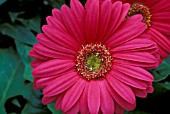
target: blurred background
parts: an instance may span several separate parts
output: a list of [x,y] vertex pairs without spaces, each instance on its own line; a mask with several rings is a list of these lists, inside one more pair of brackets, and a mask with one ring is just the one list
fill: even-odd
[[[31,73],[32,69],[30,66],[30,63],[33,59],[28,56],[29,51],[31,50],[33,45],[37,42],[35,37],[37,33],[41,33],[41,26],[46,24],[46,17],[51,15],[52,9],[56,8],[60,9],[61,5],[65,4],[69,6],[70,0],[0,0],[0,114],[62,114],[62,112],[54,110],[54,103],[47,105],[43,105],[41,101],[42,99],[42,91],[38,91],[33,89],[33,78]],[[170,100],[170,77],[168,77],[170,73],[170,56],[168,59],[164,60],[163,64],[159,67],[151,71],[150,72],[154,75],[155,79],[153,83],[155,90],[153,94],[148,94],[146,99],[137,98],[137,108],[133,111],[125,111],[125,114],[170,114],[170,104],[169,106]],[[87,0],[79,0],[84,5]]]

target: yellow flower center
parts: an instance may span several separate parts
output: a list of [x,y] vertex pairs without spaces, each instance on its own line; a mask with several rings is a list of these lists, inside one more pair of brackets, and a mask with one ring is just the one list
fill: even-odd
[[137,2],[133,3],[135,4],[131,4],[131,7],[128,13],[127,17],[133,16],[133,15],[137,14],[141,14],[143,16],[143,20],[141,20],[145,23],[146,23],[147,26],[151,26],[151,23],[150,25],[152,14],[151,16],[150,9],[149,8],[141,3]]
[[105,46],[106,45],[96,44],[87,44],[86,46],[82,46],[82,48],[78,53],[76,61],[76,67],[78,72],[82,77],[88,79],[86,80],[96,79],[100,79],[106,76],[106,75],[111,68],[112,64],[112,58],[109,51]]
[[86,59],[86,63],[88,71],[92,72],[97,70],[101,67],[102,63],[99,55],[97,54],[93,54],[89,55]]

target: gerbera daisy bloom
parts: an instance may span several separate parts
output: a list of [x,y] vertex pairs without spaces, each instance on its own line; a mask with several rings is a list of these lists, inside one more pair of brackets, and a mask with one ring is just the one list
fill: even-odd
[[45,105],[56,101],[55,107],[58,111],[61,109],[64,113],[77,114],[75,113],[87,114],[89,113],[94,114],[102,113],[107,114],[115,113],[122,114],[124,109],[128,110],[134,110],[136,103],[135,95],[142,98],[146,97],[147,93],[153,92],[152,81],[153,81],[153,77],[147,70],[157,67],[159,63],[159,56],[156,44],[148,38],[149,36],[144,34],[140,35],[146,29],[146,25],[142,21],[142,16],[138,15],[132,16],[125,20],[124,20],[130,8],[129,3],[123,4],[119,1],[112,4],[110,0],[106,0],[100,5],[98,0],[88,0],[84,8],[78,0],[71,0],[71,9],[65,5],[62,6],[61,11],[57,9],[53,9],[52,16],[47,17],[47,25],[42,26],[43,33],[38,34],[37,37],[38,43],[34,45],[33,49],[30,51],[29,55],[36,59],[30,64],[34,69],[32,73],[34,77],[34,85],[35,89],[43,89],[43,93],[44,95],[42,101]]
[[[146,31],[144,32],[150,35],[152,40],[157,43],[159,50],[159,52],[162,58],[167,58],[170,53],[170,4],[169,0],[119,0],[122,1],[124,3],[130,3],[131,5],[131,7],[127,16],[128,17],[129,17],[136,14],[142,14],[143,18],[143,22],[146,23],[147,27]],[[119,1],[117,0],[112,0],[112,2]],[[100,2],[103,2],[105,0],[100,0]]]

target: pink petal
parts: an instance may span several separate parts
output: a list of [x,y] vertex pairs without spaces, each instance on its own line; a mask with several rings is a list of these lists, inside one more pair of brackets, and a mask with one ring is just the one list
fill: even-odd
[[121,65],[122,64],[117,64],[114,66],[114,70],[115,69],[127,75],[140,80],[149,81],[153,81],[154,78],[153,77],[150,73],[142,68],[133,66]]
[[44,61],[49,60],[52,58],[46,57],[44,56],[39,54],[33,50],[32,49],[29,53],[29,57],[30,56],[33,58],[39,59]]
[[124,43],[133,39],[142,33],[143,33],[146,28],[146,25],[142,22],[140,22],[140,19],[138,23],[136,22],[135,24],[130,22],[132,21],[130,20],[134,20],[134,18],[137,18],[138,20],[137,16],[133,16],[129,18],[123,22],[121,24],[117,30],[110,38],[106,40],[106,45],[111,48],[114,47],[118,46],[119,45]]
[[[71,3],[71,10],[73,11],[73,15],[74,13],[77,20],[77,22],[79,25],[81,32],[82,35],[85,36],[84,30],[85,32],[84,28],[85,24],[84,26],[85,20],[85,10],[82,4],[77,0],[71,0],[70,5]],[[83,39],[84,41],[84,36]]]
[[63,99],[62,104],[62,109],[65,113],[66,112],[72,108],[76,103],[80,97],[82,93],[85,86],[86,81],[82,79],[79,79],[66,93]]
[[59,94],[63,92],[69,88],[76,83],[79,78],[80,78],[77,73],[78,72],[69,72],[71,73],[64,74],[64,75],[59,77],[53,81],[44,89],[43,94],[47,97],[53,96]]
[[112,6],[112,10],[109,22],[107,29],[107,34],[105,34],[105,38],[99,40],[97,41],[102,41],[102,42],[106,39],[114,32],[115,28],[116,25],[118,20],[119,20],[119,17],[121,13],[122,7],[122,3],[119,1],[115,2]]
[[105,83],[102,81],[99,82],[100,90],[101,90],[100,93],[101,96],[100,101],[100,107],[103,114],[114,114],[114,102],[112,97],[106,87]]
[[44,25],[42,28],[43,31],[46,36],[49,36],[47,37],[56,43],[64,47],[68,48],[72,50],[78,50],[80,46],[80,44],[75,40],[74,39],[71,35],[66,32],[62,31],[59,30],[54,28],[55,27],[49,27],[51,26]]
[[153,65],[156,63],[157,63],[157,59],[152,55],[150,53],[146,52],[140,53],[142,52],[117,52],[116,54],[116,52],[112,54],[113,58],[117,58],[130,61],[140,62],[146,64],[144,63],[149,64],[149,63]]
[[78,114],[79,112],[79,108],[80,110],[79,105],[79,103],[77,102],[70,110],[64,113],[65,114]]
[[36,59],[32,61],[30,65],[31,65],[32,68],[34,68],[38,66],[44,62],[46,62],[44,60]]
[[135,88],[144,89],[148,88],[147,87],[147,83],[144,81],[139,80],[135,78],[129,76],[119,71],[113,69],[108,73],[110,73],[112,77],[114,77],[120,81],[126,84]]
[[156,42],[158,45],[159,46],[161,47],[166,51],[170,53],[170,39],[167,38],[162,34],[158,31],[152,28],[150,28],[147,32],[152,35],[152,40]]
[[169,35],[170,34],[169,31],[170,27],[169,23],[167,24],[168,23],[156,22],[152,22],[152,27],[157,30],[164,34]]
[[37,53],[46,57],[48,57],[58,59],[70,59],[72,60],[76,57],[72,54],[71,54],[63,52],[56,51],[45,46],[40,44],[35,44],[33,48],[36,53],[37,51]]
[[151,53],[155,53],[157,51],[157,47],[153,42],[152,40],[147,39],[144,37],[140,38],[137,38],[130,41],[121,45],[111,49],[110,51],[113,53],[115,52],[130,51],[148,51],[146,52],[151,51]]
[[124,112],[124,110],[119,104],[115,103],[115,113],[118,114],[123,114]]
[[53,96],[51,97],[43,97],[42,99],[42,103],[45,105],[49,104],[56,100],[57,98],[57,96]]
[[[78,44],[84,44],[85,40],[84,42],[84,37],[82,31],[84,30],[81,30],[81,25],[78,23],[77,22],[78,20],[73,13],[69,7],[65,5],[63,5],[61,9],[62,15],[63,20],[66,27],[71,36],[78,42],[80,43]],[[75,4],[73,5],[72,3],[73,7]],[[82,12],[81,12],[82,14],[84,13]],[[81,18],[80,16],[79,18]]]
[[56,51],[57,51],[70,54],[74,55],[78,52],[72,50],[68,48],[66,48],[52,41],[46,36],[44,35],[46,34],[40,33],[42,34],[38,34],[36,38],[40,44],[41,44],[47,47]]
[[99,24],[97,36],[96,40],[100,42],[105,36],[104,36],[107,32],[108,27],[109,25],[109,21],[111,16],[112,10],[112,5],[111,1],[107,0],[105,0],[101,6],[99,20]]
[[49,16],[45,19],[47,20],[47,24],[51,27],[55,27],[54,28],[59,30],[62,31],[67,32],[67,30],[63,23],[55,18],[56,17]]
[[[121,13],[115,27],[115,31],[117,28],[117,27],[121,26],[120,25],[124,20],[130,8],[130,4],[126,3],[122,5]],[[114,3],[113,2],[113,4],[114,4]],[[114,10],[114,9],[113,8],[113,10]]]
[[34,69],[32,73],[34,75],[32,76],[41,77],[45,77],[53,75],[58,75],[56,74],[62,73],[74,67],[75,65],[74,61],[70,60],[63,60],[53,59],[55,60],[50,60],[41,64]]
[[97,81],[95,81],[91,80],[89,85],[88,96],[87,95],[88,99],[88,105],[90,113],[94,114],[98,114],[100,105],[100,89]]
[[57,99],[55,106],[56,111],[57,110],[61,110],[61,106],[63,98],[65,94],[64,92],[58,95],[56,96],[58,96]]
[[133,92],[134,92],[135,96],[142,98],[146,98],[147,94],[147,92],[148,91],[135,88],[132,88]]
[[80,108],[80,113],[83,114],[90,114],[88,107],[87,97],[88,93],[89,86],[89,82],[86,82],[86,84],[83,92],[80,98],[80,104],[79,102]]
[[40,87],[44,88],[54,80],[58,77],[56,76],[50,76],[52,77],[41,78],[37,79],[37,80],[34,84],[38,87]]
[[55,8],[52,10],[52,13],[53,17],[59,21],[59,22],[63,23],[61,11],[59,9]]
[[[118,94],[112,87],[113,86],[110,86],[109,82],[105,81],[106,86],[112,96],[117,103],[123,108],[127,110],[133,110],[136,106],[136,102],[133,103],[135,104],[131,104],[130,102],[128,102],[125,100],[119,95]],[[128,91],[124,91],[124,93],[128,94],[126,92]],[[116,112],[116,108],[115,106],[115,110]]]
[[[151,7],[151,13],[154,13],[152,14],[159,12],[168,12],[170,9],[169,10],[170,6],[169,1],[167,0],[157,1],[155,0],[155,4],[154,2],[152,2]],[[153,5],[154,4],[156,5]]]
[[87,11],[86,13],[85,28],[85,32],[87,43],[94,43],[95,38],[96,40],[98,26],[99,18],[99,1],[97,0],[92,0],[89,5],[88,7],[89,8],[85,10]]
[[[134,104],[136,100],[135,101],[135,96],[133,92],[130,87],[124,84],[115,78],[109,75],[105,78],[107,78],[107,80],[110,84],[116,93],[123,98],[123,99],[132,104]],[[126,95],[125,93],[126,91]]]

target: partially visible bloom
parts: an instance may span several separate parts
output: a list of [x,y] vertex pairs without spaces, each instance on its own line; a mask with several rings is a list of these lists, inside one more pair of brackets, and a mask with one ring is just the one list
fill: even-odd
[[[118,1],[122,1],[124,3],[130,3],[131,5],[131,7],[127,16],[128,17],[129,17],[136,14],[142,14],[143,16],[143,21],[148,27],[145,32],[146,33],[150,35],[152,40],[157,43],[159,50],[159,52],[162,58],[167,58],[170,53],[170,1],[168,0],[120,0]],[[112,0],[113,3],[118,0]],[[100,0],[101,4],[104,0]]]
[[142,16],[138,15],[132,16],[125,20],[124,20],[130,8],[129,4],[123,4],[120,2],[115,2],[113,5],[110,0],[107,0],[100,4],[98,0],[88,0],[84,8],[78,0],[71,0],[71,9],[65,5],[62,6],[61,11],[55,8],[52,12],[53,16],[46,17],[48,25],[44,25],[42,29],[44,33],[38,34],[37,37],[38,43],[35,44],[29,55],[36,59],[30,64],[34,69],[32,73],[34,77],[34,83],[35,89],[44,89],[43,92],[44,96],[42,101],[45,105],[56,101],[55,107],[58,111],[60,109],[65,113],[75,114],[80,112],[82,114],[96,114],[100,113],[107,114],[111,114],[115,113],[122,114],[124,109],[129,110],[133,110],[136,105],[136,101],[135,96],[144,98],[149,93],[153,92],[152,81],[153,81],[153,77],[147,70],[157,67],[159,64],[159,56],[156,44],[148,38],[149,36],[145,34],[139,35],[146,30],[146,25],[142,22]]

